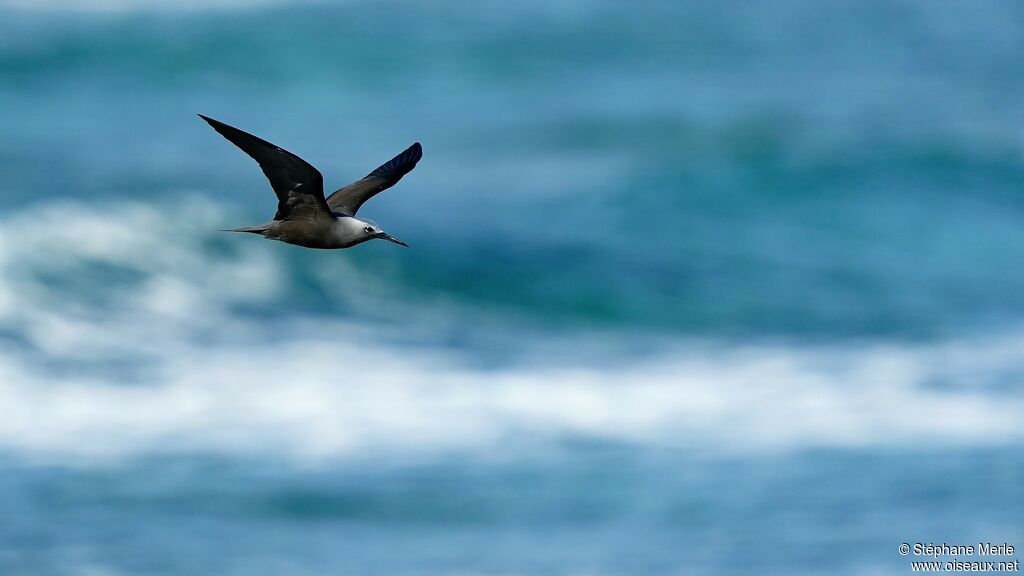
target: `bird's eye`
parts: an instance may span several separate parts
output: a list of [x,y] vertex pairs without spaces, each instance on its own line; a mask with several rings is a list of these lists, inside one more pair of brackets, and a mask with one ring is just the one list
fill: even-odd
[[372,227],[368,226],[364,228],[364,232],[369,233],[373,233],[374,231],[374,229]]

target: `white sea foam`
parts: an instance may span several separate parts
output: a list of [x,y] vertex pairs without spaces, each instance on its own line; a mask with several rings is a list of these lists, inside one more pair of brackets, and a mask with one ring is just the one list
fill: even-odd
[[[306,459],[368,454],[381,451],[485,450],[576,437],[721,451],[749,451],[841,446],[999,444],[1024,440],[1024,330],[934,344],[878,343],[844,347],[678,343],[657,356],[596,364],[578,359],[484,369],[428,342],[400,346],[375,337],[369,327],[341,320],[307,317],[281,320],[270,335],[265,322],[230,314],[233,303],[271,301],[286,281],[284,268],[264,242],[239,242],[239,251],[227,257],[203,253],[201,230],[217,228],[220,212],[208,202],[192,199],[173,211],[147,207],[32,209],[0,220],[0,330],[12,336],[0,342],[0,450],[35,457],[92,459],[165,452],[264,453]],[[139,277],[94,307],[64,286],[53,286],[53,276],[74,275],[84,261],[117,267]],[[55,225],[76,213],[72,226]],[[190,214],[189,224],[173,215]]]

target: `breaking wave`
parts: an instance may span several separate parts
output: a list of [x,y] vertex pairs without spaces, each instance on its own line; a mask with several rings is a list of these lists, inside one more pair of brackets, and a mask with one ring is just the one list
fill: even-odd
[[[0,224],[0,407],[0,449],[24,456],[93,459],[168,452],[276,455],[309,460],[379,453],[419,453],[450,450],[526,449],[574,438],[719,451],[782,450],[824,446],[940,444],[1000,444],[1024,439],[1024,356],[1024,330],[934,342],[862,341],[840,345],[671,339],[652,353],[608,352],[567,354],[554,363],[528,351],[587,349],[590,333],[523,334],[524,352],[494,365],[475,361],[475,352],[445,344],[437,331],[420,326],[411,335],[398,319],[380,324],[346,314],[274,314],[268,311],[295,297],[291,266],[297,251],[249,238],[247,243],[213,232],[224,220],[224,208],[193,197],[176,205],[38,206],[7,216]],[[335,297],[391,307],[370,274],[335,258],[332,262],[350,282]],[[613,343],[633,338],[626,333],[612,336]]]

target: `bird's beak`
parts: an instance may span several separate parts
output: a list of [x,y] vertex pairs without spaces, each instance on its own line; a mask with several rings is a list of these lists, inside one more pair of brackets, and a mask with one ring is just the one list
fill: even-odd
[[405,247],[408,247],[408,244],[391,235],[386,233],[382,233],[381,238]]

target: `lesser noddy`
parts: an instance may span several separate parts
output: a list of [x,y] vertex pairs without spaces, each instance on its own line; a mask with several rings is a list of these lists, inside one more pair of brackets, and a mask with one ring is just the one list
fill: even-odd
[[317,169],[302,159],[282,148],[236,128],[200,114],[215,130],[258,162],[279,200],[277,211],[272,221],[261,225],[225,230],[261,234],[266,238],[306,247],[328,249],[347,248],[372,239],[384,239],[403,246],[409,245],[380,229],[376,224],[354,217],[360,206],[373,196],[397,183],[402,177],[413,169],[422,156],[421,144],[417,142],[361,179],[337,190],[325,199],[322,175]]

